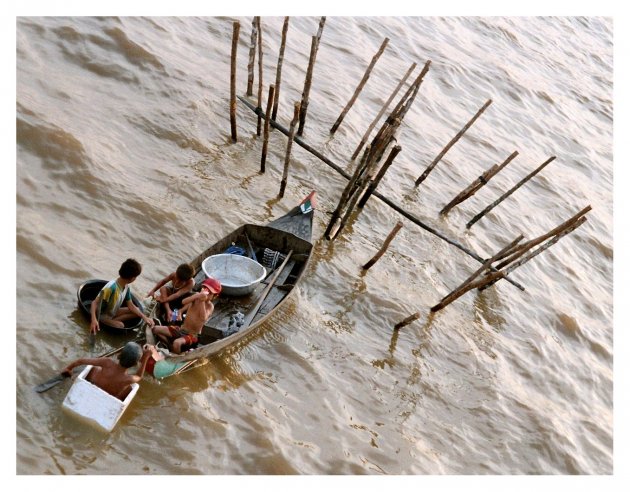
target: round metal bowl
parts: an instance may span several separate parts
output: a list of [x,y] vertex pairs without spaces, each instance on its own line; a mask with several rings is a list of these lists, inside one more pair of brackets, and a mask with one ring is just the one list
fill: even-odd
[[255,288],[266,276],[266,269],[259,263],[247,257],[233,254],[218,254],[206,258],[202,263],[202,269],[207,277],[213,277],[220,281],[222,285],[222,294],[233,296],[241,296],[250,294]]

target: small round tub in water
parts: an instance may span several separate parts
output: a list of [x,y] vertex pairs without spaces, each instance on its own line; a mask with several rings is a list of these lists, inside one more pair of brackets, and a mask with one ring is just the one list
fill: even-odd
[[218,279],[222,285],[222,294],[234,296],[243,296],[251,293],[255,288],[266,276],[266,270],[261,264],[247,257],[233,254],[218,254],[206,258],[202,263],[202,269],[206,276]]

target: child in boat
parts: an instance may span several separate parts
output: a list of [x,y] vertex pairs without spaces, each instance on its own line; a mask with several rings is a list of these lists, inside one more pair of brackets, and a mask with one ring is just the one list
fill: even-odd
[[[132,384],[139,382],[144,374],[147,362],[152,353],[150,345],[146,345],[142,348],[136,342],[128,342],[121,351],[118,362],[108,357],[94,358],[82,358],[75,361],[68,365],[62,372],[62,374],[71,375],[74,368],[80,365],[93,365],[86,379],[113,396],[123,401],[131,389]],[[138,365],[140,361],[140,367],[135,374],[128,374],[128,370]]]
[[[171,322],[173,309],[177,309],[181,307],[183,297],[192,291],[194,284],[193,276],[194,270],[190,264],[185,263],[178,266],[177,270],[159,281],[148,293],[147,297],[154,297],[163,307],[166,321]],[[181,320],[181,313],[178,313],[178,320]]]
[[129,258],[123,262],[119,270],[119,277],[109,282],[103,287],[90,307],[91,317],[90,332],[95,333],[100,330],[99,321],[114,328],[118,328],[123,329],[125,326],[123,321],[137,317],[141,317],[149,326],[154,326],[154,321],[148,317],[133,303],[129,284],[133,283],[140,274],[142,270],[142,266],[135,259]]
[[196,344],[198,340],[198,336],[201,332],[205,323],[210,317],[215,309],[212,301],[218,297],[221,291],[221,283],[216,279],[212,278],[208,278],[202,282],[201,291],[183,299],[182,304],[182,310],[187,311],[187,315],[181,327],[173,326],[155,326],[153,329],[153,334],[163,341],[170,345],[170,349],[175,353],[180,354],[185,350]]

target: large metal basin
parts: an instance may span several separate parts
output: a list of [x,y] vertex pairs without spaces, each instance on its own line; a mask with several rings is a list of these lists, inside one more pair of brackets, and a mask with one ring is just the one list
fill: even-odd
[[243,296],[251,293],[255,288],[266,276],[266,269],[259,263],[247,257],[233,254],[218,254],[206,258],[202,263],[202,269],[206,276],[218,279],[222,285],[222,294],[233,296]]

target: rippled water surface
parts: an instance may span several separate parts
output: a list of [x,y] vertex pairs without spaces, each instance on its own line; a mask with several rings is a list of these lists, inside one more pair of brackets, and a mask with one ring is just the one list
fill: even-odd
[[[363,133],[409,66],[431,60],[431,67],[397,138],[402,149],[378,190],[432,227],[487,259],[519,234],[533,240],[591,204],[587,223],[512,274],[524,292],[504,281],[483,292],[472,291],[432,316],[428,310],[480,266],[473,258],[408,221],[375,197],[333,243],[321,238],[347,180],[302,148],[294,144],[287,192],[278,200],[287,138],[277,130],[271,133],[265,174],[259,174],[262,139],[256,136],[256,116],[239,102],[237,143],[231,143],[229,119],[230,52],[233,20],[241,21],[236,92],[245,95],[252,18],[22,17],[17,18],[17,349],[17,474],[611,474],[613,445],[612,202],[613,31],[610,18],[524,17],[327,17],[314,69],[304,140],[351,174],[350,158]],[[190,372],[159,382],[146,377],[131,407],[108,436],[79,423],[60,409],[68,384],[38,395],[32,389],[73,359],[89,354],[88,324],[76,307],[76,287],[87,278],[114,278],[123,259],[135,256],[145,267],[132,289],[143,296],[156,281],[243,222],[264,223],[285,213],[313,188],[319,192],[319,206],[314,223],[315,256],[297,295],[248,342]],[[287,128],[303,89],[311,42],[318,29],[319,17],[290,18],[277,120]],[[263,17],[264,108],[268,84],[274,81],[283,17]],[[440,209],[492,165],[516,151],[520,155],[486,186],[443,218]],[[417,189],[413,181],[488,99],[493,103]],[[361,94],[334,135],[329,132],[385,37],[390,41]],[[552,155],[557,159],[467,231],[465,223]],[[382,259],[365,274],[361,270],[399,219],[405,224]],[[103,333],[96,342],[95,355],[120,345],[125,339]],[[392,326],[416,311],[421,318],[397,332]]]

